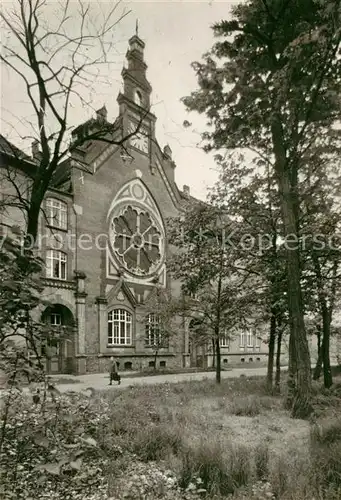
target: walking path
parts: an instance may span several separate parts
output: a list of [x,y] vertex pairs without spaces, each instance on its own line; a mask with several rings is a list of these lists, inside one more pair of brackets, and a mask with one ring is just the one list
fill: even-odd
[[[122,377],[120,387],[114,382],[112,386],[109,386],[109,376],[107,373],[97,374],[90,374],[73,377],[76,383],[57,383],[56,386],[61,392],[73,391],[78,392],[86,389],[90,387],[96,390],[116,390],[114,389],[140,385],[148,385],[167,383],[174,383],[194,380],[215,379],[215,372],[197,372],[193,373],[170,374],[150,376],[140,377]],[[231,378],[237,378],[242,375],[247,376],[262,376],[266,374],[266,367],[252,368],[246,369],[240,368],[236,368],[229,371],[222,371],[221,375],[222,379]],[[70,379],[71,375],[66,377]],[[57,380],[62,377],[58,376]]]

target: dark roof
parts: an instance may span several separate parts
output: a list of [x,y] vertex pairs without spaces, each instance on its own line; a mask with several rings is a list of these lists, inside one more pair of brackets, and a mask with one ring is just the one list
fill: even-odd
[[60,163],[56,169],[52,177],[50,187],[61,190],[61,191],[72,192],[71,175],[71,163],[69,157],[67,159]]
[[9,141],[9,140],[2,135],[0,133],[0,153],[1,153],[21,159],[29,161],[33,161],[31,157],[26,154]]
[[[4,155],[6,158],[5,162],[0,160],[0,164],[3,166],[11,166],[20,170],[30,177],[33,178],[36,171],[37,163],[34,159],[23,152],[2,135],[0,133],[0,156]],[[50,187],[71,193],[71,187],[70,162],[68,158],[62,162],[58,166],[51,179]]]

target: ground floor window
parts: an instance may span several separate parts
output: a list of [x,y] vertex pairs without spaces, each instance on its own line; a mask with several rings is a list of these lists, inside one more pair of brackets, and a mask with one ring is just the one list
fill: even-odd
[[161,321],[160,317],[156,314],[151,313],[147,315],[146,320],[145,341],[145,345],[151,347],[168,347],[168,342],[166,337],[162,329]]
[[108,313],[108,345],[132,345],[132,317],[131,313],[124,309],[115,309]]

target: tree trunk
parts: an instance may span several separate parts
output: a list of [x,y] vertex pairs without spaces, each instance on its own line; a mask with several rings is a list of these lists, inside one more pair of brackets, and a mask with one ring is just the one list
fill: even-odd
[[32,192],[32,194],[27,215],[27,244],[32,246],[36,242],[38,233],[39,217],[44,195],[41,197],[40,192],[37,187],[33,187],[39,192]]
[[[318,350],[318,357],[317,361],[313,374],[313,380],[319,380],[320,377],[322,372],[323,360],[324,356],[323,355],[323,340],[322,343],[319,347]],[[321,338],[321,336],[319,333],[319,338]]]
[[156,366],[157,360],[158,350],[155,350],[154,357],[154,371],[156,371]]
[[317,336],[317,342],[318,356],[320,355],[321,345],[321,329],[320,325],[318,325]]
[[274,357],[275,349],[276,327],[276,317],[274,313],[272,311],[270,322],[269,345],[269,351],[267,371],[267,387],[269,391],[271,391],[273,387],[273,377]]
[[[323,336],[320,351],[322,356],[319,356],[320,362],[320,373],[323,363],[324,385],[327,389],[333,385],[330,362],[330,331],[331,315],[328,309],[325,293],[319,258],[315,251],[313,249],[312,255],[314,264],[314,268],[316,276],[318,296],[322,321],[322,330]],[[317,365],[314,371],[318,374]]]
[[276,392],[280,393],[280,386],[281,368],[280,364],[281,358],[281,349],[282,335],[283,333],[281,328],[278,329],[277,339],[277,343],[276,362],[276,369],[275,382],[275,386]]
[[216,349],[216,383],[219,384],[221,383],[221,364],[220,345],[220,341],[219,336],[218,336],[215,341]]
[[287,384],[288,388],[288,392],[287,397],[285,403],[285,407],[290,410],[292,407],[295,395],[295,380],[297,369],[296,362],[296,358],[294,350],[293,341],[293,337],[294,336],[290,335],[289,340],[289,348],[288,377]]
[[280,113],[276,110],[273,115],[272,130],[273,151],[275,156],[275,170],[279,191],[284,231],[286,251],[288,308],[290,324],[291,349],[289,349],[289,358],[294,357],[291,364],[291,375],[294,375],[289,386],[288,398],[292,401],[292,417],[297,418],[305,418],[312,413],[311,398],[311,367],[309,350],[304,321],[304,311],[300,279],[301,275],[299,245],[299,207],[297,191],[297,181],[298,173],[296,164],[290,164],[287,156]]
[[322,339],[323,346],[322,350],[323,362],[324,386],[326,388],[330,388],[333,383],[331,370],[330,359],[330,329],[329,316],[328,311],[326,306],[323,314],[324,318],[323,323],[323,341]]
[[212,338],[212,358],[213,362],[212,367],[215,368],[216,364],[216,353],[215,344],[215,340],[216,339]]

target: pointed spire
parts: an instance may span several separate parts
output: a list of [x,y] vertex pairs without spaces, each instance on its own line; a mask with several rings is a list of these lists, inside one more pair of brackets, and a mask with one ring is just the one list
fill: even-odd
[[139,36],[138,29],[139,28],[138,23],[138,19],[136,19],[136,36],[138,37]]

